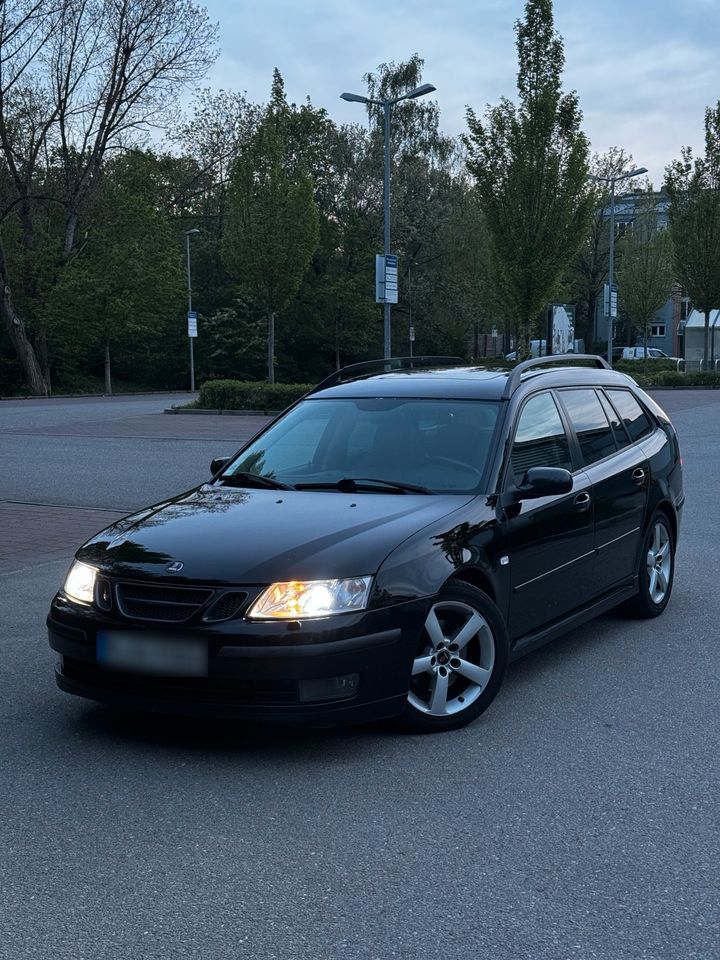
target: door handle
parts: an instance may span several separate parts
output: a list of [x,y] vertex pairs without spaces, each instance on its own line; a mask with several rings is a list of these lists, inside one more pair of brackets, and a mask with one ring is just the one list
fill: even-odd
[[591,505],[591,498],[589,493],[585,492],[581,492],[574,498],[573,505],[578,512],[583,512],[589,509]]
[[635,484],[639,485],[643,485],[646,480],[646,471],[642,468],[636,468],[632,473],[632,479]]

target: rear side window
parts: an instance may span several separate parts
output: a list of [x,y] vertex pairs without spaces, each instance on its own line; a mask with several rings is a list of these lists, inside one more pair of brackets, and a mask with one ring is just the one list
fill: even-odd
[[621,449],[627,446],[630,442],[627,434],[617,413],[608,400],[602,392],[597,392],[605,413],[610,423],[618,448]]
[[616,452],[616,445],[613,432],[597,395],[593,389],[575,389],[561,391],[561,397],[576,433],[585,466],[589,465]]
[[628,390],[619,389],[617,390],[608,390],[607,395],[617,410],[633,443],[652,432],[652,424],[640,405]]
[[548,393],[543,393],[528,400],[521,412],[511,452],[511,465],[515,481],[519,482],[529,468],[543,466],[560,467],[572,471],[572,465],[569,446],[565,430],[553,397]]

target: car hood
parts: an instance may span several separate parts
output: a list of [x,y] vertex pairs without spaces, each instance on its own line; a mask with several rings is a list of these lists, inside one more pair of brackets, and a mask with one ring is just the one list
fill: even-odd
[[[177,583],[188,582],[263,584],[274,581],[362,576],[375,573],[385,557],[405,539],[431,523],[459,509],[472,498],[467,496],[416,495],[228,489],[205,485],[196,490],[123,519],[94,537],[78,551],[78,558],[117,576],[157,578]],[[183,564],[177,572],[168,571],[169,565]]]

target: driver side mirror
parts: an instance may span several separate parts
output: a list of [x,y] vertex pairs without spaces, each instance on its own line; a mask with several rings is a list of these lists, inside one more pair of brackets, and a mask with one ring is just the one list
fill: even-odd
[[230,461],[231,457],[212,458],[210,465],[210,469],[212,476],[217,475]]
[[526,471],[520,484],[511,486],[502,497],[502,506],[507,507],[517,504],[524,500],[535,499],[547,496],[564,494],[570,492],[573,486],[573,479],[571,474],[567,469],[552,467],[532,467]]
[[520,484],[515,488],[517,492],[516,500],[536,499],[546,496],[563,494],[572,491],[573,481],[571,473],[567,469],[552,467],[533,467],[527,470]]

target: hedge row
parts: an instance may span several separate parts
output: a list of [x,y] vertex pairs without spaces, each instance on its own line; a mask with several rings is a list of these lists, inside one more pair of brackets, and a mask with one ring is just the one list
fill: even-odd
[[720,373],[708,372],[691,372],[687,373],[668,371],[644,375],[640,374],[634,376],[640,386],[646,389],[668,387],[703,387],[720,388]]
[[677,372],[677,362],[673,360],[655,359],[646,360],[615,360],[613,363],[613,368],[621,372],[627,373],[633,376],[640,374],[654,376],[659,373],[672,372]]
[[[194,406],[202,409],[275,411],[284,409],[311,389],[313,384],[269,384],[265,382],[250,382],[231,380],[215,380],[204,383],[200,388],[198,400]],[[643,363],[638,362],[622,365],[632,368],[626,371],[645,389],[675,387],[711,387],[720,389],[720,373],[704,372],[683,373],[672,370],[654,370],[646,375],[642,370]],[[620,369],[616,363],[615,369]]]
[[201,409],[274,411],[283,409],[298,399],[315,385],[309,384],[271,384],[264,382],[239,381],[227,379],[208,381],[201,386],[196,406]]

